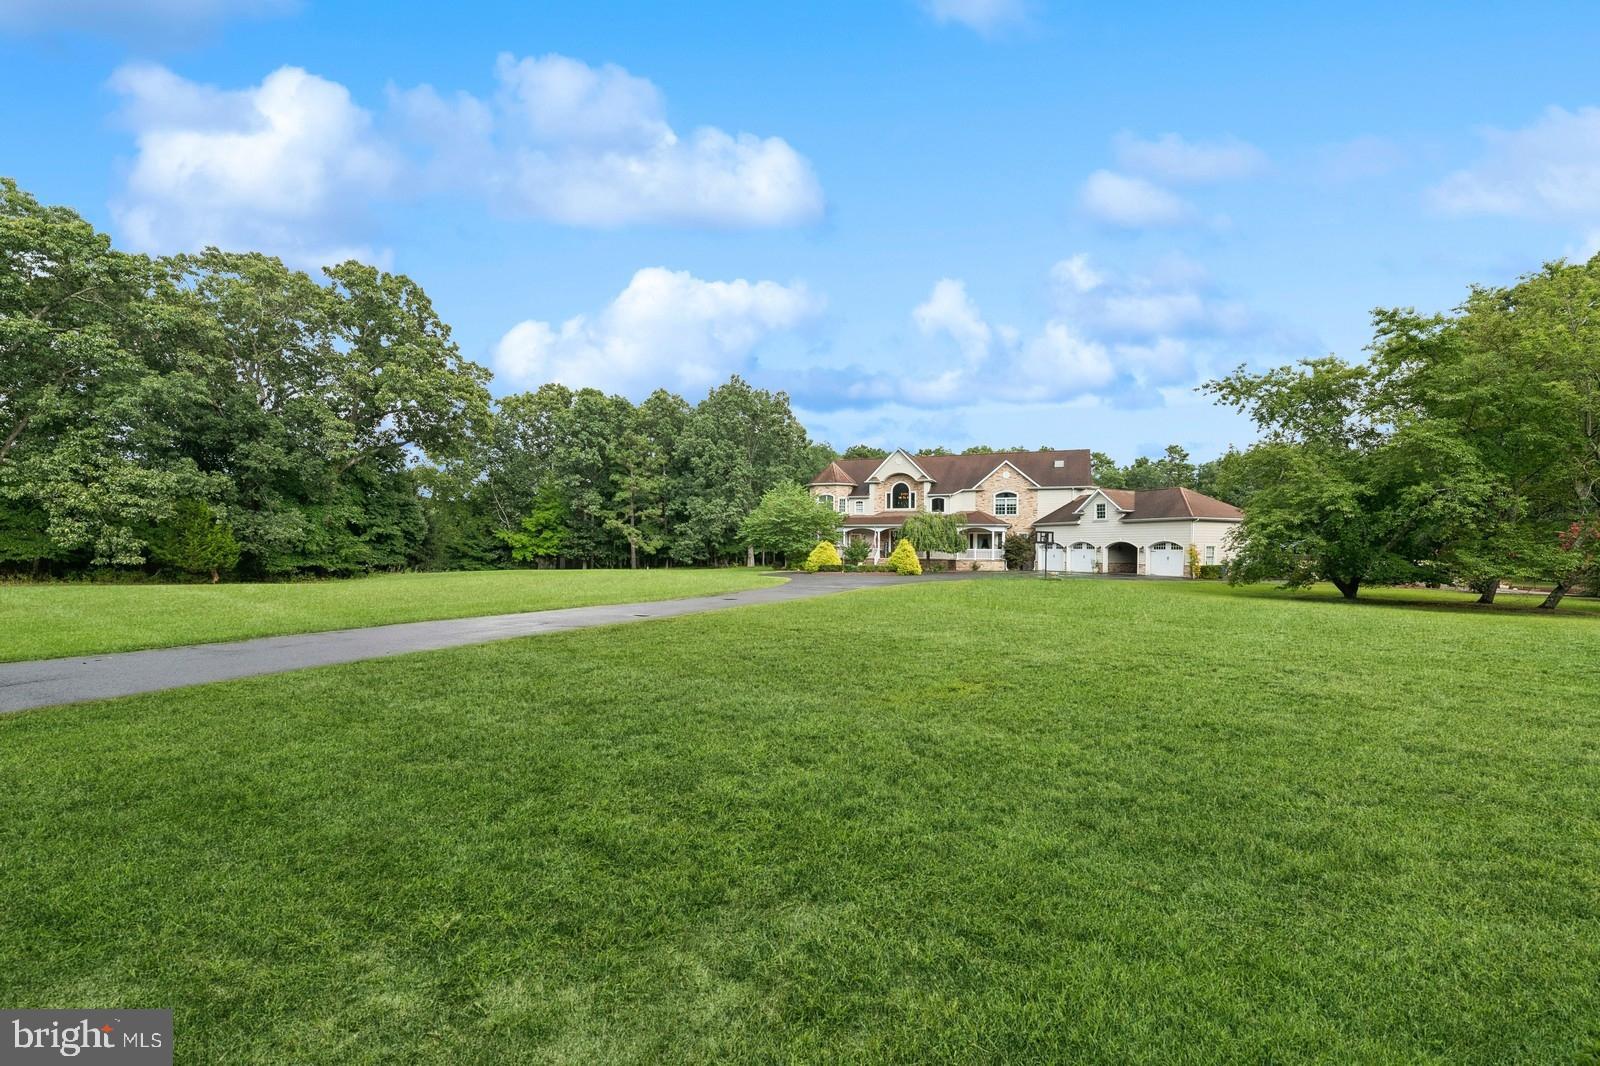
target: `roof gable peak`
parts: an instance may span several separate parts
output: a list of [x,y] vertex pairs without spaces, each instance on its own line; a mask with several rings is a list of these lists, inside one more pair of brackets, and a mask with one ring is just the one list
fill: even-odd
[[[868,483],[880,481],[885,467],[898,457],[902,458],[916,473],[920,480],[929,481],[933,480],[911,454],[902,448],[897,448],[883,459],[866,480]],[[891,475],[897,471],[890,470]]]

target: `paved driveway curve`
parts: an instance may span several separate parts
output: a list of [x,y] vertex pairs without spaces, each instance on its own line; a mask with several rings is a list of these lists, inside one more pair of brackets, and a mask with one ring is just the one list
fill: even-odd
[[857,589],[969,578],[981,575],[960,572],[911,578],[847,574],[796,575],[782,585],[712,596],[397,624],[122,653],[0,664],[0,713],[45,706],[121,696],[306,668],[597,626],[684,615],[741,606],[784,602]]

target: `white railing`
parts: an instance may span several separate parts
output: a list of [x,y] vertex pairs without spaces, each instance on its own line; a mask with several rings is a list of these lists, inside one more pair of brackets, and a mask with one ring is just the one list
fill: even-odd
[[932,559],[939,560],[970,561],[1001,561],[1005,556],[1002,548],[982,548],[980,549],[968,549],[955,554],[935,552],[930,553]]

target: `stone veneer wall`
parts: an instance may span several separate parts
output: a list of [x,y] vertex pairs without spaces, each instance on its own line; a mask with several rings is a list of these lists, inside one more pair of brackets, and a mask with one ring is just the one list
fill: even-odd
[[1030,529],[1034,521],[1039,517],[1037,488],[1017,471],[1007,466],[991,473],[976,488],[976,509],[995,514],[994,495],[1008,490],[1018,495],[1018,513],[1013,516],[998,516],[1009,525],[1011,532],[1022,533]]

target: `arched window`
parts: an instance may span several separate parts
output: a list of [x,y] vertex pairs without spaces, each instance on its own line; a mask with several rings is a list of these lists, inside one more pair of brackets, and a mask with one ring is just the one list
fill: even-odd
[[829,494],[821,494],[817,496],[817,502],[831,509],[835,508],[835,498]]
[[1070,546],[1072,550],[1094,550],[1095,546],[1086,542],[1076,542]]
[[1151,550],[1168,550],[1175,551],[1182,550],[1179,544],[1172,542],[1158,542],[1151,546]]
[[906,484],[902,482],[893,486],[890,493],[890,509],[910,509],[914,503],[914,495]]
[[995,514],[999,516],[1015,516],[1018,512],[1018,493],[1008,491],[997,493],[994,498]]

